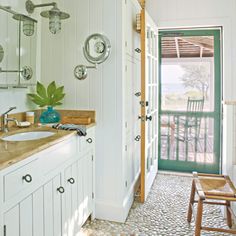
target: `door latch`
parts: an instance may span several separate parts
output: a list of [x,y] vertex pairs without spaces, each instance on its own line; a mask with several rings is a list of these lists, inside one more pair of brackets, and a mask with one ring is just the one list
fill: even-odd
[[137,118],[141,119],[142,122],[145,122],[145,118],[146,120],[145,116],[140,116]]
[[149,103],[148,101],[144,102],[146,101],[140,101],[140,105],[143,107],[148,107]]

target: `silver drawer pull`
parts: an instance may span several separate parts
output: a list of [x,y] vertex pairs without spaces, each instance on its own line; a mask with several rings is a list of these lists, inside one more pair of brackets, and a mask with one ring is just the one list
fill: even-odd
[[23,180],[28,183],[32,182],[32,176],[28,174],[27,174],[21,178],[23,179]]
[[57,187],[57,191],[62,194],[66,191],[65,190],[62,186],[58,188]]
[[67,180],[70,184],[74,184],[75,183],[75,179],[73,178],[71,178]]
[[89,137],[86,141],[89,143],[92,143],[94,141],[90,138]]

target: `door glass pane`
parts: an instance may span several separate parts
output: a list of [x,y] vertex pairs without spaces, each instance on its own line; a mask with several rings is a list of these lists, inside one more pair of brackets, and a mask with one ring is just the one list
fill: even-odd
[[[186,102],[189,97],[200,98],[204,97],[204,111],[214,111],[214,50],[212,49],[214,46],[214,37],[196,36],[191,37],[164,37],[162,41],[162,57],[161,72],[162,84],[161,88],[162,98],[162,110],[180,110],[184,111],[186,108]],[[206,44],[205,48],[202,47]]]

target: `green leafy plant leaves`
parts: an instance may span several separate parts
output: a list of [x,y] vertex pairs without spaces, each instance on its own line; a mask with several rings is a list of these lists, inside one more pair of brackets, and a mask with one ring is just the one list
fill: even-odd
[[55,81],[54,81],[50,83],[47,88],[44,85],[39,82],[37,82],[36,89],[36,94],[29,93],[28,96],[30,100],[41,107],[50,106],[54,107],[62,104],[60,101],[65,97],[64,88],[64,86],[59,87],[57,88]]

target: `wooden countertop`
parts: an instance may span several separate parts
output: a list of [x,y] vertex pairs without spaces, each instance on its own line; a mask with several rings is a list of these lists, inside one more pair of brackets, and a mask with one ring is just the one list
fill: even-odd
[[[0,132],[0,170],[1,170],[10,166],[18,162],[27,158],[28,157],[41,151],[66,139],[76,134],[76,131],[72,131],[58,130],[48,127],[31,127],[29,128],[23,128],[25,129],[19,128],[14,130],[7,133],[4,133]],[[45,138],[29,141],[5,141],[1,139],[2,137],[18,133],[25,132],[29,132],[31,131],[50,131],[55,133],[56,134],[46,138]],[[85,126],[88,128],[96,125],[93,122],[92,124]]]

